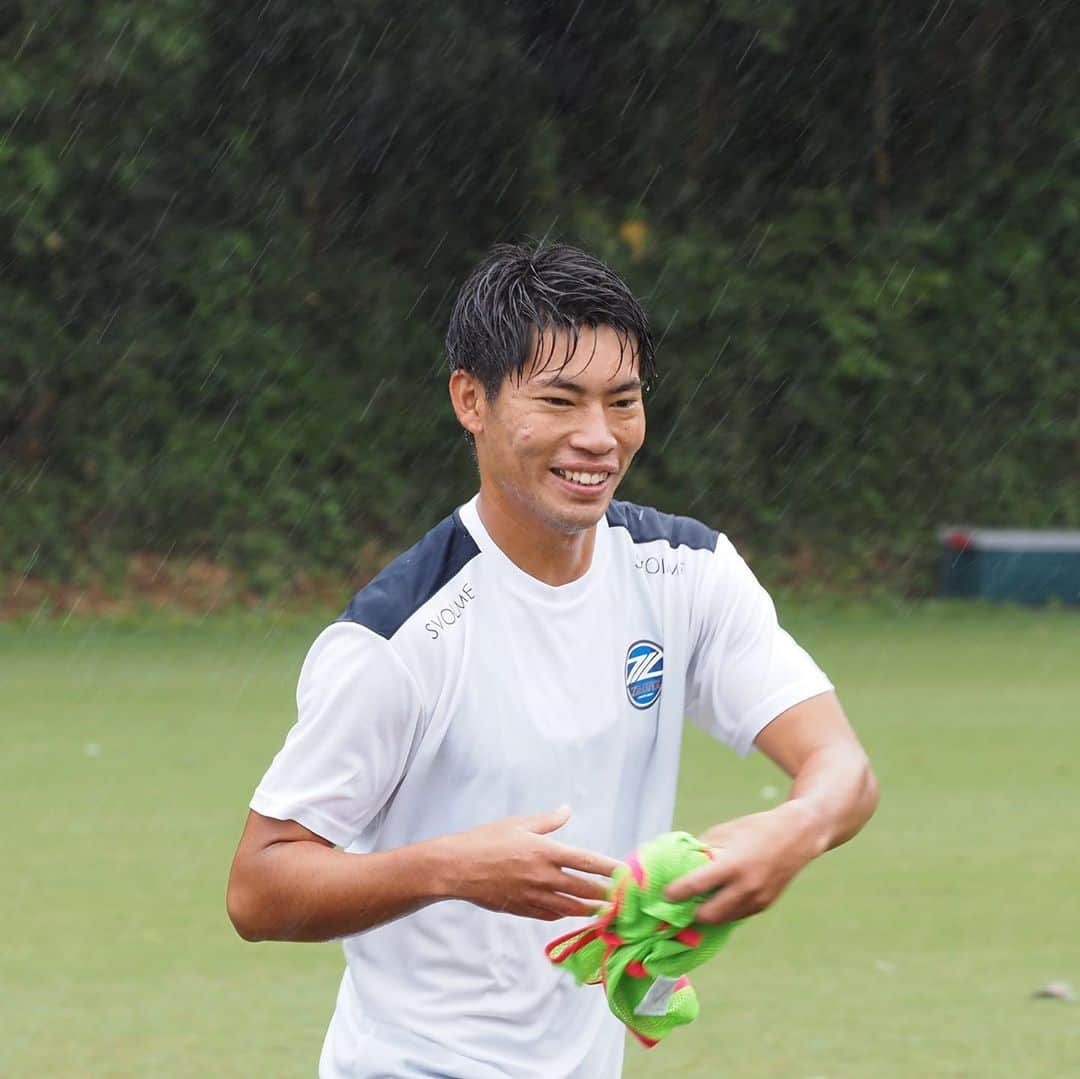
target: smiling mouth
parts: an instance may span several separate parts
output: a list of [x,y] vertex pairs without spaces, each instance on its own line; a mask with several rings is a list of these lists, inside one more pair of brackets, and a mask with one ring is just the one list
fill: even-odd
[[603,486],[612,474],[606,471],[598,472],[574,471],[559,469],[551,469],[553,473],[563,479],[578,486],[599,488]]

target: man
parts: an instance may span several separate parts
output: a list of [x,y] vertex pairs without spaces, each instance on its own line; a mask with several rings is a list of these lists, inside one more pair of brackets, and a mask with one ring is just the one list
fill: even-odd
[[476,451],[480,492],[375,578],[312,646],[299,677],[297,722],[255,793],[228,887],[228,913],[245,940],[344,940],[347,967],[319,1064],[321,1077],[616,1077],[621,1071],[624,1033],[599,990],[577,987],[543,955],[555,919],[593,915],[619,856],[671,827],[684,716],[743,754],[755,745],[794,778],[787,802],[771,810],[719,824],[702,837],[716,849],[713,862],[670,886],[672,899],[715,892],[699,909],[702,921],[721,923],[765,909],[809,860],[852,836],[874,811],[876,782],[825,675],[777,623],[772,602],[726,539],[695,521],[611,500],[646,434],[642,390],[656,372],[646,315],[623,282],[600,262],[575,248],[499,245],[463,285],[447,335],[451,402]]

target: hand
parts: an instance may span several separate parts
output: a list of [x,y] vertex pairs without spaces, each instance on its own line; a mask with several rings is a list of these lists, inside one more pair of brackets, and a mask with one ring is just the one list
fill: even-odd
[[698,908],[695,920],[707,924],[722,924],[757,914],[772,905],[795,875],[822,850],[815,839],[812,819],[798,801],[789,801],[771,810],[735,819],[709,829],[699,838],[713,849],[713,861],[673,882],[665,890],[666,898],[677,901],[712,892],[716,893]]
[[449,896],[466,900],[486,909],[549,921],[568,916],[592,916],[606,899],[609,882],[585,878],[565,871],[570,869],[609,878],[622,863],[608,856],[564,845],[548,837],[568,821],[571,808],[564,806],[552,812],[509,818],[443,839],[450,877]]

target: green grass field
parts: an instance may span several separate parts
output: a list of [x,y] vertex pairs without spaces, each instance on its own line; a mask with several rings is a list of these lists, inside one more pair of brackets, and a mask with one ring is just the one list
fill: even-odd
[[[786,621],[832,675],[875,763],[884,793],[878,813],[862,837],[807,869],[776,908],[738,930],[727,950],[694,978],[703,1003],[700,1019],[651,1052],[629,1045],[627,1076],[731,1077],[1059,1077],[1080,1075],[1080,1005],[1031,998],[1032,991],[1054,978],[1080,984],[1080,622],[1077,612],[931,606],[797,609]],[[290,723],[298,663],[322,620],[226,616],[216,621],[175,623],[158,616],[140,621],[0,626],[4,937],[0,958],[0,1075],[7,1077],[259,1077],[312,1075],[342,966],[337,945],[248,945],[235,938],[224,912],[223,886],[249,794]],[[677,823],[692,830],[766,805],[782,779],[765,760],[742,761],[690,732]]]

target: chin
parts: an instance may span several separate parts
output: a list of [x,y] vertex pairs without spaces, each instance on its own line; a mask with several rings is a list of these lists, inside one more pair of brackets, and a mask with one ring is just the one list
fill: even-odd
[[549,512],[545,514],[552,526],[568,534],[583,531],[595,527],[604,516],[610,502],[609,498],[600,505],[573,507],[560,506],[551,508]]

